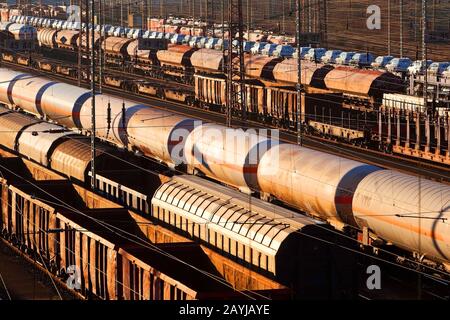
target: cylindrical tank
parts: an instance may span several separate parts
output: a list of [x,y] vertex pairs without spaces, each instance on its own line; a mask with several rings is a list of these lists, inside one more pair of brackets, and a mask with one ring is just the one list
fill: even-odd
[[184,153],[184,149],[186,140],[193,129],[195,120],[157,109],[144,106],[138,106],[127,109],[127,131],[130,144],[135,148],[150,157],[158,159],[163,162],[170,165],[178,165],[185,162]]
[[139,40],[134,40],[128,45],[127,50],[128,55],[132,60],[137,59],[141,59],[148,60],[150,57],[151,50],[141,50],[137,47],[139,47]]
[[11,98],[12,88],[15,82],[15,80],[25,77],[30,77],[30,75],[24,73],[11,70],[10,69],[0,68],[0,102],[6,104],[12,104]]
[[346,159],[336,156],[290,144],[281,144],[270,149],[262,158],[259,164],[257,176],[260,190],[275,197],[284,202],[324,219],[333,219],[354,225],[351,209],[353,192],[358,184],[367,174],[381,169],[377,167]]
[[73,50],[77,48],[77,40],[79,36],[79,31],[73,30],[59,30],[56,36],[56,43],[59,47],[69,49],[73,49]]
[[[95,103],[96,105],[96,133],[97,137],[102,138],[119,145],[126,145],[124,137],[124,131],[122,121],[122,108],[128,109],[129,108],[136,105],[136,103],[105,94],[96,95]],[[81,128],[87,130],[91,130],[92,124],[91,126],[92,103],[91,95],[89,94],[88,98],[81,106],[79,118]],[[108,109],[110,109],[110,123],[108,126]]]
[[41,100],[43,92],[56,83],[46,78],[34,77],[30,76],[28,77],[24,77],[18,80],[13,84],[12,89],[12,102],[24,110],[37,115],[44,115],[41,106]]
[[41,106],[42,110],[47,117],[56,121],[60,124],[71,128],[76,127],[81,128],[80,115],[81,106],[91,97],[90,91],[79,87],[63,83],[56,83],[43,92],[41,99]]
[[117,56],[126,57],[128,56],[127,49],[129,43],[134,40],[118,37],[109,37],[104,40],[103,41],[102,46],[107,54]]
[[256,180],[256,174],[259,161],[266,151],[275,145],[277,142],[255,132],[245,131],[241,129],[234,129],[219,125],[211,124],[206,124],[196,127],[187,140],[185,147],[185,151],[186,163],[190,168],[199,170],[206,175],[218,180],[235,186],[245,191],[257,187]]
[[353,202],[353,210],[356,221],[360,227],[367,227],[382,238],[406,249],[439,259],[449,261],[450,257],[450,186],[390,170],[384,170],[369,174],[359,184],[355,192]]

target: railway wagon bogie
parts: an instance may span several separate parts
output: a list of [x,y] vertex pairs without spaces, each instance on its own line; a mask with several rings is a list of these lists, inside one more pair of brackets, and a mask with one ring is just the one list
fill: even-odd
[[17,63],[20,65],[25,66],[29,66],[31,62],[31,59],[29,57],[19,56],[17,58]]
[[53,72],[55,70],[53,64],[49,62],[45,61],[38,61],[37,64],[38,68],[41,70],[48,72]]
[[138,93],[150,96],[161,98],[163,98],[163,89],[159,86],[153,83],[149,82],[144,82],[146,83],[138,82],[135,87],[136,93]]
[[179,90],[170,88],[163,88],[164,95],[163,98],[169,100],[187,104],[190,105],[191,103],[190,93],[186,92],[183,92]]
[[2,60],[5,61],[10,62],[14,62],[15,60],[15,58],[13,54],[4,52],[2,54]]

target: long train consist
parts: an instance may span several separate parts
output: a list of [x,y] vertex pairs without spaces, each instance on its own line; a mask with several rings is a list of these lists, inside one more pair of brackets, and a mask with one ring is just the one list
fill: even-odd
[[[406,84],[397,76],[385,71],[361,69],[343,66],[326,65],[302,61],[302,80],[305,90],[302,100],[301,120],[307,133],[380,150],[424,159],[438,163],[450,164],[450,119],[448,105],[424,106],[422,99],[399,94],[405,92]],[[102,39],[97,35],[94,45],[103,49],[107,69],[102,80],[107,85],[143,94],[182,102],[196,107],[225,112],[227,83],[224,74],[228,57],[218,50],[193,47],[183,44],[171,44],[167,49],[139,50],[139,40],[112,36]],[[245,59],[246,116],[250,119],[266,124],[290,130],[297,130],[297,60],[246,54]],[[78,69],[75,63],[79,46],[86,47],[86,39],[79,40],[79,31],[41,28],[36,32],[41,52],[53,58],[65,59],[69,62],[40,59],[34,61],[31,55],[17,56],[6,51],[2,54],[4,60],[33,66],[38,69],[62,74],[66,76],[77,77]],[[243,110],[233,110],[236,117],[242,115]],[[141,75],[139,79],[133,78],[133,74]],[[83,70],[83,76],[87,79],[88,73]],[[150,81],[156,78],[164,81]]]
[[[96,177],[96,185],[101,193],[159,223],[169,227],[190,238],[199,240],[213,247],[221,254],[241,262],[264,275],[269,275],[290,288],[297,297],[352,297],[355,293],[354,288],[356,281],[351,272],[337,280],[337,275],[354,267],[354,261],[351,253],[336,246],[330,246],[328,242],[343,245],[354,250],[356,246],[335,233],[334,229],[324,223],[255,198],[249,206],[246,196],[239,192],[194,176],[181,175],[173,177],[141,171],[134,173],[127,170],[122,155],[109,146],[101,145],[97,150],[95,161],[99,173]],[[91,148],[85,137],[68,130],[61,126],[45,122],[34,117],[0,107],[0,130],[6,133],[0,140],[3,146],[70,178],[89,186],[90,176]],[[16,241],[23,240],[9,222],[13,220],[6,215],[3,219],[3,233]],[[116,171],[123,171],[127,178],[126,182],[117,177]],[[146,179],[144,188],[141,179]],[[335,280],[324,281],[328,277]]]
[[[365,235],[380,238],[412,252],[420,253],[420,260],[427,258],[448,265],[450,255],[449,222],[450,187],[445,184],[424,180],[414,176],[380,168],[290,144],[281,144],[274,139],[213,124],[198,124],[192,119],[101,93],[96,98],[96,108],[97,136],[123,148],[138,152],[173,167],[186,168],[188,172],[200,174],[247,192],[254,192],[264,198],[278,201],[339,226],[349,226],[364,230]],[[54,121],[69,128],[75,128],[88,133],[91,129],[91,96],[88,90],[38,77],[5,69],[0,69],[0,101],[10,106],[19,107],[28,112]]]

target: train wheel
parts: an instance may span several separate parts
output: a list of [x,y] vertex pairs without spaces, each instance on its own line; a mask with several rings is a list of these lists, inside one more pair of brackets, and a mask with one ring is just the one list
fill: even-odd
[[10,241],[12,245],[17,247],[18,245],[18,240],[16,236],[17,235],[13,235],[10,237]]

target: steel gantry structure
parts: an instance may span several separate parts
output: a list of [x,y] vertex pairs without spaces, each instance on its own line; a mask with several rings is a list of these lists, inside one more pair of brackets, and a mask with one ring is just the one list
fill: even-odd
[[241,114],[242,118],[246,120],[247,108],[245,89],[245,79],[243,43],[243,32],[244,28],[243,23],[242,4],[242,0],[228,0],[228,17],[227,21],[228,25],[228,42],[227,57],[228,61],[227,78],[227,110],[226,114],[227,118],[227,125],[230,126],[232,121],[233,113]]

